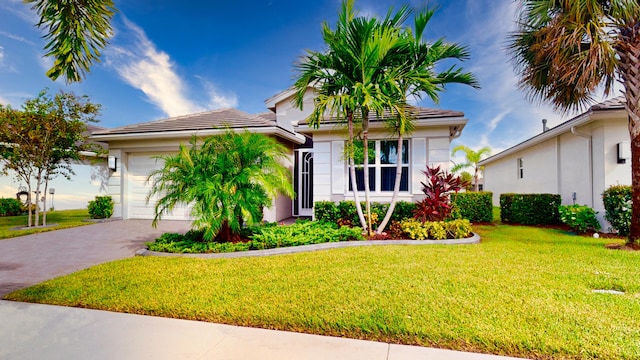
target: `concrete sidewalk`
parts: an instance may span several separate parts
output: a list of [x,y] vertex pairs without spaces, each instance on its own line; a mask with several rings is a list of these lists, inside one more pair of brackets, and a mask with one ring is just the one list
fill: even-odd
[[513,358],[359,340],[216,324],[203,322],[172,319],[57,306],[0,301],[0,359],[161,359],[257,359],[266,360],[270,359],[393,360],[445,360],[496,360]]

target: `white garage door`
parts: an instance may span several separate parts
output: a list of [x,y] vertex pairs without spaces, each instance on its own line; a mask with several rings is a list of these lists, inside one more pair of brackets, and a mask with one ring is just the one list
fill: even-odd
[[[128,200],[129,218],[136,219],[153,219],[155,215],[155,207],[158,196],[151,197],[147,204],[146,199],[152,185],[147,180],[150,173],[163,165],[162,160],[153,158],[159,154],[145,153],[139,154],[129,154],[128,161]],[[164,214],[161,219],[174,220],[189,220],[189,211],[187,207],[176,207],[171,214]]]

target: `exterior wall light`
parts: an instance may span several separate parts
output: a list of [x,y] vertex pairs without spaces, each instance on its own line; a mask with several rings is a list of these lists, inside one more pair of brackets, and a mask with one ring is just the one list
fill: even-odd
[[117,169],[117,158],[114,156],[108,156],[108,168],[113,171],[116,171]]
[[631,159],[631,153],[630,144],[628,141],[624,141],[617,144],[617,163],[620,164],[625,164],[627,159]]

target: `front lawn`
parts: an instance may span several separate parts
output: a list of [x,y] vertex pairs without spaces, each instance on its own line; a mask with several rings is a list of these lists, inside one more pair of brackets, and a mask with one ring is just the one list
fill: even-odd
[[[15,228],[26,227],[28,222],[27,215],[0,217],[0,239],[10,238],[37,233],[61,229],[86,225],[91,223],[83,221],[89,218],[88,209],[79,209],[77,210],[60,210],[47,212],[47,227],[43,227],[15,230]],[[34,216],[31,220],[35,220]],[[54,224],[56,226],[49,226]]]
[[[442,245],[360,247],[260,258],[210,259],[138,257],[101,265],[9,294],[6,299],[55,304],[304,332],[542,359],[559,358],[640,359],[640,280],[637,275],[640,253],[606,249],[603,245],[613,240],[573,236],[555,229],[499,225],[475,227],[483,239],[479,245],[450,246]],[[593,293],[595,289],[625,291],[624,295]]]

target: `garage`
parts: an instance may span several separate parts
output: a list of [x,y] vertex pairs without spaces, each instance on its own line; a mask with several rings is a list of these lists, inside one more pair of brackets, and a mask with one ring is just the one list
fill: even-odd
[[[154,209],[158,196],[151,198],[148,203],[146,201],[151,185],[147,180],[150,173],[154,170],[162,167],[162,160],[154,158],[161,154],[155,153],[136,153],[128,155],[128,210],[129,218],[134,219],[153,219],[155,215]],[[189,208],[184,207],[176,207],[172,213],[163,215],[162,220],[189,220]]]

